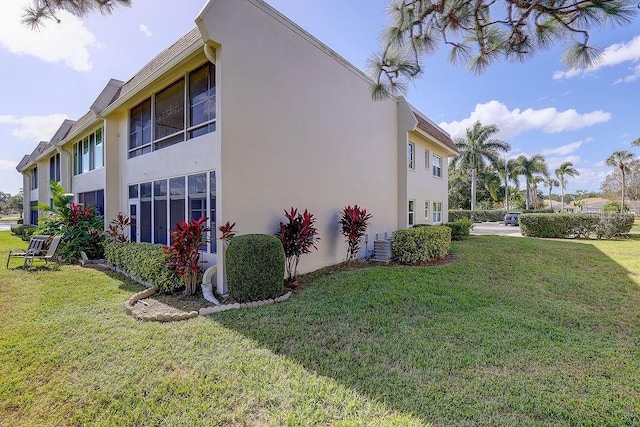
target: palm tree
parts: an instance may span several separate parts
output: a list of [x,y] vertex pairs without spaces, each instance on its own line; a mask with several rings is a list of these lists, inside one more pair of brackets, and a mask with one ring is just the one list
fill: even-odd
[[640,137],[638,138],[637,138],[633,141],[631,143],[632,146],[640,146]]
[[477,175],[478,170],[484,170],[488,162],[494,165],[500,157],[498,153],[505,153],[510,150],[510,145],[503,141],[490,138],[494,135],[499,132],[498,125],[493,125],[484,126],[477,120],[472,127],[466,129],[466,137],[462,138],[456,138],[455,143],[461,154],[456,163],[458,167],[471,168],[471,210],[476,210],[476,197]]
[[494,165],[500,177],[500,178],[504,180],[505,190],[505,210],[509,211],[509,179],[513,182],[517,188],[519,183],[518,180],[518,176],[516,170],[516,163],[515,159],[510,159],[508,160],[501,158]]
[[606,160],[606,165],[618,168],[621,174],[622,183],[621,187],[621,212],[624,212],[624,207],[625,185],[626,187],[625,176],[626,171],[628,168],[628,163],[634,158],[634,154],[624,150],[622,151],[616,151],[610,156]]
[[541,175],[548,175],[545,159],[542,155],[536,154],[528,158],[523,155],[519,156],[516,160],[516,173],[520,176],[524,176],[526,181],[526,210],[530,209],[531,199],[530,193],[532,185],[534,182],[534,177],[536,174]]
[[559,187],[560,185],[560,181],[556,179],[551,176],[547,176],[545,179],[545,184],[549,189],[549,209],[553,209],[551,196],[553,187]]
[[566,191],[566,187],[567,181],[566,176],[576,177],[580,175],[578,171],[573,167],[573,163],[569,161],[564,161],[555,171],[556,176],[559,180],[561,185],[561,210],[565,209],[564,208],[564,192]]

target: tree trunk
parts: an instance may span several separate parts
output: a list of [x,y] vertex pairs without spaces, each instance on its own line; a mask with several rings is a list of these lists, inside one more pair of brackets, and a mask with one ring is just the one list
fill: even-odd
[[561,188],[561,207],[560,212],[562,213],[564,209],[564,185],[562,185]]
[[620,213],[622,213],[624,212],[624,208],[625,190],[625,173],[623,168],[621,169],[622,175],[622,183],[621,202]]
[[550,186],[549,195],[549,209],[552,210],[553,210],[551,195],[552,195],[552,189]]
[[530,208],[530,185],[528,181],[527,180],[526,187],[526,210],[529,210]]
[[472,168],[471,175],[471,209],[472,211],[476,209],[476,186],[477,172],[477,168]]

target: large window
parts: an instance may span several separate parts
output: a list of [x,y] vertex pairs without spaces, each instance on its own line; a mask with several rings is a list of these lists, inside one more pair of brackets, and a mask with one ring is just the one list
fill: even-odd
[[442,177],[442,159],[441,157],[434,154],[432,157],[432,162],[433,176],[440,177]]
[[216,107],[215,76],[214,64],[208,63],[189,73],[189,103],[190,107],[189,116],[189,138],[191,138],[215,131]]
[[408,143],[407,152],[408,169],[415,169],[415,144],[413,143]]
[[433,209],[432,213],[433,219],[432,217],[432,222],[436,224],[442,223],[442,202],[434,202],[433,205]]
[[73,174],[76,175],[88,172],[95,169],[100,168],[104,166],[104,152],[103,129],[100,128],[76,143],[72,147]]
[[207,63],[188,73],[182,78],[154,94],[130,110],[129,151],[129,158],[131,158],[173,145],[191,138],[215,131],[216,109],[215,76],[215,68],[213,64]]
[[38,207],[38,202],[36,201],[31,201],[30,204],[30,216],[29,220],[31,225],[38,225],[38,218],[39,214]]
[[33,169],[31,170],[30,175],[31,181],[30,179],[31,188],[29,189],[34,190],[38,188],[38,170],[37,166]]
[[136,226],[132,225],[131,236],[131,241],[150,242],[158,244],[170,244],[170,230],[175,230],[176,224],[192,218],[197,219],[209,216],[208,223],[212,230],[211,234],[213,242],[202,250],[216,252],[215,232],[216,228],[215,215],[216,192],[215,188],[216,182],[215,170],[187,176],[183,176],[137,184],[129,185],[129,212],[139,228],[139,235],[135,233]]
[[61,180],[60,157],[59,153],[49,158],[49,179],[53,181],[60,182]]
[[95,207],[97,215],[104,215],[104,189],[93,191],[88,192],[78,193],[78,203],[84,205],[91,206]]

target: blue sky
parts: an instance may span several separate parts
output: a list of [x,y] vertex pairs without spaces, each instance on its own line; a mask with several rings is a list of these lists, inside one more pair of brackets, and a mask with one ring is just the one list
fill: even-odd
[[[633,150],[629,143],[640,135],[640,16],[631,25],[592,33],[591,42],[606,51],[600,66],[587,72],[571,73],[561,66],[559,48],[544,52],[524,64],[502,63],[492,66],[482,76],[474,76],[463,67],[448,64],[445,49],[424,59],[425,72],[409,89],[408,100],[454,136],[458,136],[476,120],[501,126],[500,138],[513,146],[509,157],[542,153],[553,170],[563,161],[571,160],[582,175],[569,181],[568,190],[598,190],[604,177],[611,169],[604,165],[604,159],[616,150]],[[111,16],[96,15],[82,21],[72,16],[61,15],[61,26],[51,23],[39,32],[32,32],[19,24],[20,7],[28,0],[3,1],[0,13],[0,191],[16,194],[23,181],[14,168],[24,154],[30,153],[40,140],[49,140],[64,118],[76,119],[84,114],[110,78],[126,80],[157,54],[195,26],[194,19],[205,4],[205,0],[133,0],[133,8],[120,8]],[[270,4],[361,69],[365,69],[367,58],[378,49],[377,36],[386,23],[385,10],[388,0],[267,0]]]

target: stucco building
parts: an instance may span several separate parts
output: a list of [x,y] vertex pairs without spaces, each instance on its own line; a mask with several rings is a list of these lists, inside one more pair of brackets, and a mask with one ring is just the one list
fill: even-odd
[[[308,271],[342,261],[347,250],[336,224],[340,210],[351,203],[364,207],[374,215],[367,239],[367,251],[371,251],[375,238],[415,224],[447,222],[448,157],[458,155],[449,135],[401,98],[376,102],[371,99],[371,80],[350,63],[261,0],[210,0],[195,19],[197,27],[150,61],[127,82],[111,79],[84,116],[74,122],[66,120],[50,141],[43,142],[17,166],[24,176],[25,218],[35,222],[39,213],[31,208],[38,202],[48,202],[48,179],[59,181],[81,203],[96,205],[107,222],[121,211],[136,221],[129,234],[133,241],[168,244],[172,225],[185,218],[209,217],[212,228],[229,221],[236,222],[238,233],[274,233],[285,210],[292,206],[310,211],[317,217],[320,240],[317,253],[303,258],[298,271]],[[213,238],[204,256],[209,262],[224,265],[221,243]],[[218,267],[218,291],[225,293],[224,270]]]

